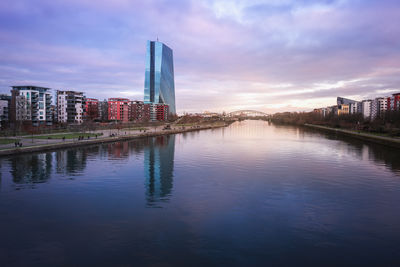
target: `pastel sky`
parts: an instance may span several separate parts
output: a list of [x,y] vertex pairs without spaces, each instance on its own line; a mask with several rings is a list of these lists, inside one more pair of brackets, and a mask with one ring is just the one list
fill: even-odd
[[176,99],[178,112],[227,111],[242,109],[253,109],[269,112],[303,110],[335,104],[337,95],[358,100],[400,92],[400,1],[393,0],[183,0],[1,0],[0,5],[0,93],[9,93],[9,86],[27,84],[49,87],[53,89],[84,91],[88,97],[103,99],[111,97],[125,97],[135,100],[143,100],[144,73],[146,41],[158,38],[174,50]]

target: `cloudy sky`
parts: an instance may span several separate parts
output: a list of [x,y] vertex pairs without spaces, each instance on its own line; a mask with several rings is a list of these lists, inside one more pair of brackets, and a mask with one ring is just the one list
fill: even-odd
[[29,84],[45,86],[55,89],[84,91],[88,97],[104,98],[119,97],[142,100],[143,94],[146,40],[158,39],[174,49],[176,99],[178,112],[219,111],[231,111],[241,109],[254,109],[267,112],[303,110],[335,104],[336,96],[350,97],[358,100],[400,92],[400,2],[396,0],[195,0],[16,0],[1,0],[0,5],[0,93],[8,93],[11,85]]

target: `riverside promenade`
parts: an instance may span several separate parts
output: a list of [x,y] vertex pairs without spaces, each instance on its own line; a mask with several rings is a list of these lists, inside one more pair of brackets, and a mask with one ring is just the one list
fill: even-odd
[[311,128],[318,129],[326,131],[333,132],[344,135],[349,136],[366,141],[372,142],[384,145],[393,147],[400,148],[400,138],[382,136],[351,130],[340,129],[323,126],[311,124],[305,124],[304,126]]
[[[223,122],[220,123],[204,124],[189,126],[183,126],[171,125],[171,129],[165,129],[165,126],[146,127],[146,130],[138,129],[133,130],[127,129],[116,129],[92,131],[89,133],[82,133],[85,139],[81,140],[77,138],[69,139],[56,138],[40,139],[36,138],[41,135],[9,137],[9,139],[17,139],[22,145],[22,147],[15,147],[14,142],[8,144],[0,145],[0,156],[5,156],[36,152],[49,151],[57,149],[74,147],[97,144],[131,140],[141,138],[151,137],[163,135],[175,134],[202,130],[226,127],[231,123]],[[56,134],[47,134],[42,136],[51,136],[53,135],[58,137],[63,134],[58,133]],[[87,138],[88,134],[90,134],[91,138]],[[65,133],[65,135],[72,134],[70,133]],[[97,137],[92,136],[97,134]]]

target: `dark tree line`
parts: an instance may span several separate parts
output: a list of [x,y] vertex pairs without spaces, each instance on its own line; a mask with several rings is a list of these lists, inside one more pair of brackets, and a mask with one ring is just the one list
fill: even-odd
[[400,111],[387,111],[373,120],[368,118],[364,118],[362,114],[345,114],[338,116],[332,113],[325,116],[314,112],[287,112],[274,114],[271,119],[274,123],[296,125],[313,124],[336,128],[348,129],[377,133],[387,134],[391,136],[400,136]]

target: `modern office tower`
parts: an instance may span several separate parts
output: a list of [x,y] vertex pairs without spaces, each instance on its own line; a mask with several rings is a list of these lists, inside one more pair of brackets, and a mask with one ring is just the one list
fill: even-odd
[[90,98],[85,98],[85,107],[84,118],[89,121],[93,121],[94,120],[99,119],[99,101],[98,99]]
[[30,122],[32,126],[47,125],[52,125],[51,104],[51,99],[52,97],[49,88],[40,87],[34,86],[12,86],[11,95],[10,118],[12,122]]
[[123,122],[128,122],[129,120],[129,104],[130,100],[125,98],[111,98],[109,99],[108,100],[108,120]]
[[362,113],[364,118],[367,119],[371,118],[371,114],[372,102],[371,100],[364,100],[360,103],[362,103]]
[[146,63],[145,74],[144,101],[147,105],[148,103],[157,104],[165,104],[169,106],[169,114],[176,114],[175,101],[174,71],[173,62],[173,51],[169,47],[162,43],[157,41],[147,41]]
[[83,92],[69,91],[57,91],[57,118],[58,122],[62,123],[81,124],[83,121],[84,115],[85,101],[84,97]]

